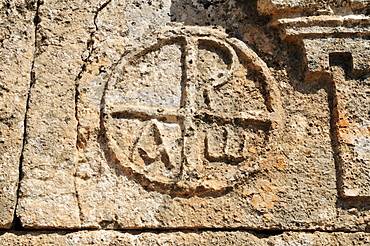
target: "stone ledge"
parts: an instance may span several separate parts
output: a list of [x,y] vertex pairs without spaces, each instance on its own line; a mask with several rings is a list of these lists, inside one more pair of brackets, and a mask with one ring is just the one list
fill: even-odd
[[75,232],[61,231],[57,232],[49,231],[43,231],[23,232],[19,231],[7,232],[3,232],[0,236],[0,244],[3,245],[97,245],[350,245],[355,242],[359,245],[368,245],[370,242],[370,233],[320,232],[284,232],[280,234],[270,235],[245,231],[201,231],[197,232],[193,231],[161,232],[145,232],[141,233],[137,232],[124,232],[116,231],[100,230],[98,231],[79,231]]

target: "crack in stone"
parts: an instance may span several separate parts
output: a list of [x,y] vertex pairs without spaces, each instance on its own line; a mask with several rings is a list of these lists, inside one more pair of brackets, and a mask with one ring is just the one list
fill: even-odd
[[[79,89],[79,81],[82,77],[82,75],[86,70],[87,65],[90,60],[92,55],[95,50],[94,45],[94,37],[95,33],[99,30],[98,26],[96,22],[99,14],[104,8],[108,6],[108,5],[113,0],[109,0],[105,2],[96,10],[93,20],[93,21],[95,28],[90,34],[90,37],[88,41],[87,39],[87,44],[86,49],[89,52],[87,57],[83,60],[83,64],[75,80],[75,118],[77,122],[77,126],[76,128],[77,132],[76,141],[76,150],[80,149],[81,143],[80,144],[81,138],[79,133],[80,123],[78,113],[78,103],[80,94]],[[76,162],[74,173],[74,184],[75,194],[79,211],[79,215],[81,226],[82,227],[83,216],[81,204],[77,188],[76,178],[77,174],[77,167],[78,161]]]
[[24,155],[24,151],[27,139],[27,127],[28,113],[31,96],[31,91],[36,81],[34,69],[35,60],[39,43],[37,39],[37,33],[39,29],[39,24],[41,20],[39,13],[40,6],[43,4],[43,0],[37,0],[36,7],[35,16],[33,20],[34,25],[35,29],[34,34],[34,47],[32,59],[31,63],[30,80],[29,86],[27,92],[26,104],[24,117],[23,134],[21,153],[19,163],[19,172],[18,185],[16,193],[16,204],[14,209],[13,224],[13,228],[16,230],[23,229],[20,219],[17,215],[17,209],[19,200],[20,192],[21,182],[23,175],[22,166],[23,168]]
[[100,6],[96,12],[94,18],[94,24],[96,29],[93,33],[97,31],[98,30],[99,30],[98,26],[96,22],[98,16],[101,11],[106,7],[107,7],[107,5],[111,3],[112,0],[109,0],[107,1]]

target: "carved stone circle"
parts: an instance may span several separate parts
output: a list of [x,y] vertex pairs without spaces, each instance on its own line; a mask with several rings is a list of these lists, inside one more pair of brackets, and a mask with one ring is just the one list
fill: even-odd
[[275,81],[263,61],[248,47],[241,41],[231,38],[219,31],[203,28],[182,27],[165,30],[157,41],[135,54],[123,59],[112,76],[105,92],[102,124],[104,129],[109,154],[126,173],[144,186],[162,192],[180,195],[193,195],[210,194],[225,191],[237,184],[246,180],[251,173],[260,170],[263,157],[269,153],[270,132],[279,127],[280,101]]

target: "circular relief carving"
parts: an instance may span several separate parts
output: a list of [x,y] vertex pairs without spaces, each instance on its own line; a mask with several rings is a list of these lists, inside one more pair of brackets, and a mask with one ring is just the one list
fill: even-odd
[[160,35],[159,41],[121,62],[108,84],[105,94],[105,102],[102,121],[109,153],[126,173],[146,187],[166,193],[190,195],[210,194],[224,191],[245,180],[250,174],[259,170],[262,156],[268,154],[271,131],[277,128],[280,114],[279,94],[274,81],[263,61],[249,48],[242,42],[235,39],[226,38],[224,33],[208,29],[187,27],[169,30]]

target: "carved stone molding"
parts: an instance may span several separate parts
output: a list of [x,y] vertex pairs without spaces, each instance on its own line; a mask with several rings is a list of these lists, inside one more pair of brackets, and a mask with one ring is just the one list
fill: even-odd
[[[258,1],[261,12],[273,15],[271,26],[280,30],[281,38],[289,43],[301,40],[306,61],[306,79],[319,78],[323,73],[328,75],[320,78],[325,82],[332,83],[333,100],[332,105],[332,129],[333,147],[335,152],[338,172],[338,185],[340,195],[345,198],[370,197],[370,122],[369,99],[370,43],[370,17],[365,15],[369,1],[348,1],[344,2],[318,1],[305,1],[301,6],[300,1]],[[316,12],[307,13],[304,9],[313,7],[318,8]]]

